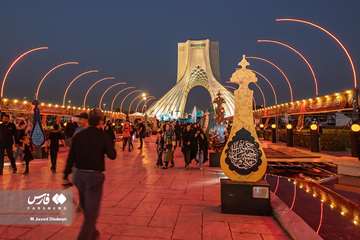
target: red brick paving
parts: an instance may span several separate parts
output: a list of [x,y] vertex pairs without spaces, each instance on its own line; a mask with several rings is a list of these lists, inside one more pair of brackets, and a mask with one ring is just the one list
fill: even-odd
[[[185,240],[199,239],[208,240],[243,240],[267,240],[273,239],[280,240],[288,238],[272,217],[220,214],[219,176],[214,169],[205,168],[202,172],[194,166],[189,170],[183,170],[182,154],[177,150],[175,154],[176,168],[165,170],[154,168],[156,156],[154,143],[151,138],[147,140],[143,152],[136,150],[130,153],[119,151],[116,161],[107,161],[107,168],[101,212],[98,222],[98,228],[101,233],[101,239],[122,240],[164,239]],[[65,150],[60,154],[59,167],[59,173],[52,175],[49,170],[48,160],[36,160],[31,163],[29,176],[11,175],[7,169],[4,176],[0,178],[0,189],[38,189],[42,188],[61,189],[61,172],[66,154]],[[52,225],[0,226],[0,239],[34,239],[67,240],[76,239],[82,219],[81,213],[74,213],[75,217],[72,226]],[[73,193],[76,197],[76,189]]]

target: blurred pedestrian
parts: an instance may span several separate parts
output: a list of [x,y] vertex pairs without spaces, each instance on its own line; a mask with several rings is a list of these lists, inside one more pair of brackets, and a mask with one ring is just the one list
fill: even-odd
[[85,112],[83,112],[76,116],[78,118],[78,122],[77,127],[74,132],[74,136],[75,135],[81,131],[87,128],[88,126],[88,114]]
[[[74,136],[88,127],[88,113],[84,112],[83,112],[76,116],[78,119],[78,126],[75,130],[73,136]],[[64,174],[63,179],[63,185],[66,186],[72,186],[72,184],[70,180],[69,181],[69,176],[71,173],[71,171]]]
[[16,162],[14,156],[13,149],[14,141],[16,133],[16,127],[14,123],[10,122],[10,118],[9,115],[5,114],[2,117],[2,122],[0,125],[0,175],[3,175],[4,159],[5,151],[10,161],[13,173],[17,172]]
[[14,155],[15,161],[19,158],[22,159],[23,157],[23,145],[21,141],[22,141],[26,134],[25,129],[26,129],[26,125],[24,121],[23,120],[19,120],[21,121],[16,126],[15,143],[15,151]]
[[139,137],[140,143],[140,145],[138,149],[140,149],[140,151],[143,147],[143,141],[145,137],[146,131],[146,127],[143,121],[140,121],[138,124],[137,128],[137,132]]
[[165,166],[162,168],[166,169],[168,168],[168,164],[170,163],[170,167],[174,167],[174,151],[176,147],[176,141],[175,134],[173,130],[170,125],[171,124],[166,124],[165,127],[164,137],[165,151]]
[[178,121],[177,121],[174,128],[176,139],[176,146],[177,146],[181,147],[182,143],[182,140],[181,142],[182,138],[181,134],[182,132],[182,127]]
[[29,163],[34,159],[32,153],[33,148],[31,142],[30,138],[27,134],[26,136],[24,136],[22,140],[23,152],[24,154],[23,159],[25,163],[25,169],[23,174],[26,175],[30,174],[29,173]]
[[76,125],[74,124],[72,120],[68,120],[70,121],[66,122],[64,132],[65,138],[65,142],[66,146],[70,146],[71,144],[71,139],[74,134],[76,129]]
[[204,162],[208,161],[208,140],[206,135],[202,128],[199,128],[198,143],[198,157],[197,155],[198,162],[200,166],[201,169]]
[[132,131],[130,123],[128,119],[126,119],[126,120],[123,124],[122,135],[123,133],[123,139],[122,137],[123,143],[123,152],[125,149],[127,144],[128,146],[128,150],[130,153],[131,149],[132,135]]
[[74,185],[78,188],[80,200],[80,206],[83,210],[84,218],[77,240],[86,240],[99,239],[99,232],[96,228],[96,224],[99,213],[103,189],[105,165],[105,155],[110,159],[116,159],[116,152],[110,138],[108,136],[103,130],[104,116],[100,109],[95,109],[90,111],[89,116],[89,127],[80,132],[74,136],[67,160],[66,168],[64,173],[71,171],[72,166],[75,166],[74,175]]
[[192,131],[191,126],[190,124],[186,126],[185,130],[182,135],[182,151],[184,156],[185,168],[188,168],[191,161],[191,144],[193,136],[193,132]]
[[53,125],[53,129],[50,131],[48,139],[49,145],[50,156],[51,164],[51,168],[52,173],[56,173],[57,162],[57,158],[59,149],[59,143],[62,137],[62,132],[61,134],[60,126],[56,123],[54,124]]
[[108,134],[108,135],[112,142],[115,147],[115,145],[116,137],[114,131],[114,129],[110,120],[109,121],[108,120],[104,129],[105,133]]
[[162,130],[158,130],[157,135],[156,141],[157,149],[157,161],[156,166],[160,168],[161,167],[163,167],[163,163],[162,159],[164,150],[164,135]]

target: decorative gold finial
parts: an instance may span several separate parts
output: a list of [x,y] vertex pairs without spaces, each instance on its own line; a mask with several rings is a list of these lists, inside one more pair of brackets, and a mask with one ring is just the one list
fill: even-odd
[[246,55],[242,55],[242,60],[239,62],[238,67],[239,65],[242,69],[246,69],[250,64],[246,59]]

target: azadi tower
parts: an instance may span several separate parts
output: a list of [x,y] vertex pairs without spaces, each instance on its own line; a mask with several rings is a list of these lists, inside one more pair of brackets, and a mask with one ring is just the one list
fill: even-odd
[[203,86],[209,93],[213,102],[218,92],[220,92],[225,101],[224,107],[225,109],[225,116],[232,116],[234,113],[234,98],[233,94],[220,84],[217,79],[220,79],[219,52],[219,46],[218,42],[214,42],[208,39],[204,40],[187,40],[186,42],[178,43],[178,62],[177,81],[174,87],[171,89],[151,107],[145,113],[150,116],[155,116],[159,119],[163,117],[176,119],[183,116],[188,95],[191,89],[197,86]]

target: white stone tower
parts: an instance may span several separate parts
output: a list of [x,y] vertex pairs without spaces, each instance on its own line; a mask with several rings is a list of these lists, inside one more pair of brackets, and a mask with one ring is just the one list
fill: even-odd
[[158,118],[165,116],[172,118],[177,118],[183,116],[188,95],[191,89],[197,86],[203,86],[209,93],[213,102],[218,92],[220,92],[225,101],[224,107],[225,109],[225,116],[232,116],[234,113],[234,98],[233,94],[220,84],[216,79],[220,79],[219,52],[219,47],[218,42],[214,42],[206,39],[204,40],[188,40],[182,43],[178,43],[178,61],[177,82],[175,86],[171,89],[151,107],[145,112],[150,116],[155,116]]

